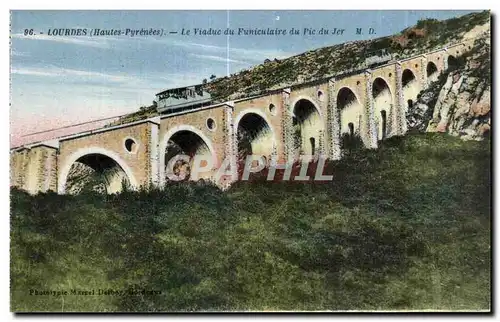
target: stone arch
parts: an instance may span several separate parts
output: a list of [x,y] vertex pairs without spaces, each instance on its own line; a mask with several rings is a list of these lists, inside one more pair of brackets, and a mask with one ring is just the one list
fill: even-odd
[[[324,131],[324,124],[320,109],[318,107],[312,100],[304,97],[298,97],[291,106],[292,111],[294,134],[294,144],[299,153],[306,155],[313,155],[313,151],[316,154],[321,151],[320,145],[322,144],[321,132]],[[313,141],[316,146],[311,146]]]
[[386,122],[391,119],[393,108],[393,96],[389,86],[386,80],[381,77],[377,77],[373,82],[372,88],[372,92],[375,124],[377,133],[377,139],[381,140],[387,136],[391,129],[391,124]]
[[428,83],[430,83],[437,80],[437,79],[439,75],[438,69],[435,63],[431,61],[430,60],[427,64],[426,71],[427,79]]
[[264,156],[268,161],[276,149],[276,138],[274,129],[266,116],[260,109],[251,108],[240,112],[234,122],[234,129],[236,130],[237,138],[237,142],[238,157],[240,160],[250,154],[260,155]]
[[404,69],[402,76],[402,81],[404,104],[404,108],[405,112],[408,111],[409,106],[408,105],[409,101],[415,102],[420,90],[420,84],[412,70],[408,69]]
[[[118,154],[103,148],[97,147],[89,147],[80,149],[71,154],[62,167],[58,179],[58,193],[62,194],[66,193],[68,177],[80,171],[84,174],[88,174],[92,171],[102,171],[106,177],[106,172],[109,171],[110,176],[107,183],[106,189],[108,193],[120,192],[122,180],[127,180],[131,188],[137,187],[138,185],[132,170]],[[75,163],[81,165],[74,167]]]
[[447,64],[448,70],[453,70],[457,68],[458,66],[458,60],[455,56],[450,54],[447,58]]
[[[337,108],[340,114],[340,134],[342,135],[346,133],[350,134],[351,132],[359,134],[361,130],[362,120],[363,106],[353,90],[347,86],[343,86],[337,93]],[[352,123],[352,128],[348,125]]]
[[314,107],[321,118],[323,118],[323,116],[322,112],[320,108],[315,101],[315,100],[308,96],[303,95],[299,95],[301,96],[296,97],[294,101],[290,105],[289,109],[291,114],[294,115],[294,111],[296,104],[300,101],[306,100],[307,101]]
[[403,88],[407,87],[414,83],[418,83],[417,80],[417,78],[414,72],[410,69],[404,69],[402,75],[402,84]]
[[[211,141],[204,133],[190,125],[180,125],[170,129],[164,136],[160,146],[160,184],[164,185],[167,180],[167,170],[168,162],[178,155],[186,155],[190,157],[190,162],[184,162],[180,160],[173,167],[175,174],[182,177],[186,175],[188,180],[191,167],[195,156],[203,156],[207,161],[202,161],[201,167],[205,165],[211,159],[213,168],[219,165],[216,153]],[[208,179],[213,174],[210,172],[199,173],[199,178]]]

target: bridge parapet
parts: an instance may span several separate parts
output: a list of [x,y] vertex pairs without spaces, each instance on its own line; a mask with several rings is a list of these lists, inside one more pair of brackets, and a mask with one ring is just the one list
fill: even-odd
[[[174,141],[186,153],[210,154],[214,161],[214,168],[218,168],[228,158],[231,171],[236,172],[241,139],[238,134],[240,127],[250,127],[259,123],[259,127],[251,129],[261,131],[259,142],[253,148],[265,152],[267,157],[281,161],[295,159],[297,152],[297,142],[301,149],[318,154],[325,154],[332,159],[340,159],[342,155],[342,136],[349,132],[359,134],[366,148],[377,148],[379,140],[392,135],[403,135],[407,131],[405,112],[408,105],[430,81],[429,64],[434,64],[438,72],[446,69],[448,55],[464,53],[472,47],[466,43],[454,44],[446,48],[384,64],[371,69],[353,70],[306,83],[271,90],[265,94],[163,115],[148,119],[79,133],[48,141],[27,145],[11,151],[11,184],[31,192],[53,190],[65,194],[67,179],[73,164],[86,162],[93,166],[91,156],[99,155],[113,160],[134,187],[153,185],[160,186],[165,185],[168,145]],[[414,76],[416,82],[404,84],[405,72]],[[380,88],[377,79],[383,79],[387,88]],[[376,96],[385,90],[383,99]],[[296,134],[301,131],[299,143]],[[387,111],[388,119],[383,119]],[[252,113],[254,118],[247,118]]]

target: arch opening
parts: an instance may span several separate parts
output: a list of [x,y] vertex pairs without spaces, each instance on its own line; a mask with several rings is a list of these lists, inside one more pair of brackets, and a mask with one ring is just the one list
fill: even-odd
[[[381,140],[385,138],[390,130],[390,124],[387,123],[387,110],[390,116],[392,110],[393,102],[392,94],[388,84],[384,79],[379,77],[374,80],[372,90],[372,94],[374,102],[374,108],[375,122],[377,130],[377,139]],[[403,80],[405,79],[404,77],[405,73],[403,71]]]
[[125,148],[129,153],[133,153],[137,152],[137,144],[134,139],[128,138],[127,138],[124,143]]
[[276,114],[276,106],[274,104],[270,104],[269,107],[269,111],[271,115],[275,116]]
[[348,122],[349,131],[349,135],[352,136],[354,135],[354,125],[351,121],[349,124]]
[[319,113],[314,104],[310,101],[306,99],[301,99],[295,103],[293,110],[293,123],[295,138],[295,149],[298,150],[300,155],[314,155],[319,152],[317,146],[320,141],[320,134],[324,127]]
[[407,102],[404,107],[404,111],[407,112],[410,107],[408,103],[408,102],[416,100],[417,97],[420,91],[420,87],[419,83],[416,78],[415,74],[411,71],[411,70],[407,69],[403,72],[402,78],[403,90],[404,101]]
[[[359,133],[361,125],[362,106],[353,91],[346,87],[342,87],[339,91],[337,95],[337,107],[340,112],[341,128],[341,134],[347,133],[350,134]],[[352,130],[349,125],[352,124]]]
[[429,83],[436,81],[439,75],[437,67],[434,63],[430,61],[427,65],[426,70],[427,75],[427,79]]
[[312,150],[311,154],[314,155],[315,155],[316,146],[315,145],[316,142],[314,141],[316,141],[314,137],[311,137],[310,140],[311,150]]
[[402,82],[403,88],[411,86],[414,83],[416,83],[416,77],[414,73],[409,69],[405,69],[403,72],[402,77]]
[[353,91],[350,88],[344,87],[339,90],[337,97],[337,108],[340,114],[340,125],[341,145],[343,149],[350,149],[356,147],[363,146],[361,138],[362,115],[363,107]]
[[[209,161],[212,160],[212,152],[206,142],[197,134],[188,130],[180,130],[171,136],[168,141],[164,152],[165,170],[165,180],[169,181],[174,175],[178,180],[182,180],[186,181],[191,179],[191,171],[196,156],[201,159],[199,166],[202,167],[206,167]],[[198,173],[198,178],[206,179],[211,177],[211,171],[206,171]],[[179,157],[181,155],[187,155],[189,159],[183,159]]]
[[387,111],[383,110],[381,112],[382,131],[382,139],[385,139],[387,134],[387,117],[386,112]]
[[212,118],[208,118],[206,121],[206,125],[208,129],[212,131],[215,130],[216,126],[215,120]]
[[322,91],[321,90],[317,92],[317,96],[319,101],[323,101],[324,97],[324,95]]
[[122,167],[114,160],[110,157],[103,154],[95,153],[91,153],[80,157],[72,164],[67,175],[65,185],[65,191],[70,194],[77,194],[86,191],[93,191],[111,194],[121,192],[126,187],[130,187],[130,180]]
[[455,56],[451,55],[449,55],[447,59],[448,70],[454,70],[458,68],[458,60]]
[[238,151],[238,160],[244,162],[248,155],[252,155],[264,156],[266,160],[272,155],[274,140],[273,133],[269,125],[263,117],[255,113],[250,112],[244,115],[238,123],[237,133]]

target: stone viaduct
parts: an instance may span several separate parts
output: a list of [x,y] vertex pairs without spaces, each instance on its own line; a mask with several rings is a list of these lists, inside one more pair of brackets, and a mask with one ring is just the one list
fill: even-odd
[[[10,184],[32,193],[51,190],[62,194],[70,192],[67,182],[77,164],[90,169],[118,169],[107,183],[107,192],[119,191],[123,178],[133,187],[166,184],[165,165],[176,152],[171,150],[172,142],[185,153],[208,155],[212,158],[214,167],[218,168],[226,157],[237,155],[244,145],[253,153],[276,159],[283,163],[299,154],[324,155],[331,159],[338,159],[342,157],[341,139],[342,135],[358,135],[366,148],[377,148],[378,141],[394,135],[404,135],[406,131],[406,111],[422,90],[453,62],[454,58],[471,49],[473,40],[409,58],[390,62],[374,68],[347,72],[329,78],[269,91],[265,94],[173,113],[162,114],[156,117],[120,125],[107,127],[14,148],[10,154]],[[246,142],[241,142],[242,133],[247,133]]]

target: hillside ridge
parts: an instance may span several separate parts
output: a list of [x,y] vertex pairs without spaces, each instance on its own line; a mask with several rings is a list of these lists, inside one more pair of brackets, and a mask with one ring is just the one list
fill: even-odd
[[[471,37],[475,28],[489,23],[490,11],[483,11],[476,13],[471,13],[458,17],[445,20],[427,19],[419,20],[416,25],[408,27],[397,34],[369,40],[352,41],[315,49],[283,59],[268,59],[263,63],[231,75],[218,78],[203,84],[204,90],[210,93],[215,103],[219,103],[229,100],[234,100],[252,96],[260,95],[268,91],[333,76],[342,72],[352,70],[361,70],[368,67],[365,59],[373,56],[390,55],[391,60],[398,60],[435,50]],[[156,105],[142,106],[139,111],[126,115],[110,125],[122,124],[146,118],[157,116]]]

